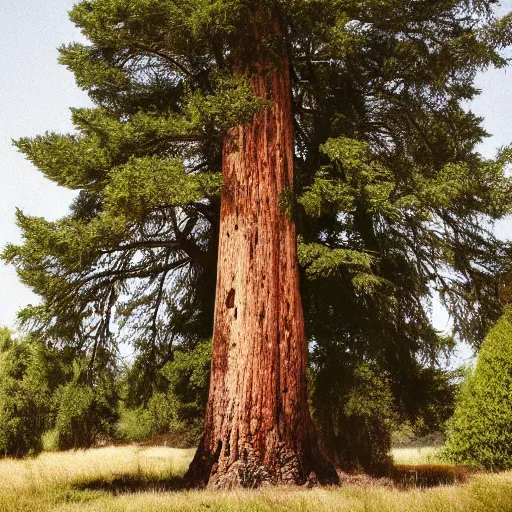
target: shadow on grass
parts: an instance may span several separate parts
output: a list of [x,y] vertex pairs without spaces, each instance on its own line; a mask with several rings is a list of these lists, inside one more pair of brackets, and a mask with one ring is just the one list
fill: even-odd
[[[452,485],[467,482],[471,472],[465,467],[422,465],[416,466],[410,465],[395,465],[388,478],[376,479],[366,475],[348,476],[341,480],[341,486],[349,484],[389,487],[397,487],[403,490],[408,490],[416,488],[428,488],[446,485]],[[148,492],[174,492],[188,490],[194,488],[181,476],[168,476],[125,474],[120,474],[109,478],[90,480],[73,484],[70,490],[82,497],[92,493],[103,493],[115,496],[125,494]]]
[[169,476],[165,477],[127,474],[121,474],[108,479],[98,479],[77,483],[72,486],[76,491],[99,491],[111,494],[115,496],[118,495],[145,492],[169,492],[186,490],[191,488],[182,476]]

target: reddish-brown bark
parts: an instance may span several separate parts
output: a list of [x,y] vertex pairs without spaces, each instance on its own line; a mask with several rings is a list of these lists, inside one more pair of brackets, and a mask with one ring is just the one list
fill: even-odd
[[317,479],[322,483],[335,483],[337,478],[334,468],[321,456],[308,407],[306,385],[307,351],[297,263],[295,225],[283,203],[288,202],[293,185],[293,134],[290,75],[287,58],[283,56],[279,66],[274,63],[254,69],[250,78],[255,93],[270,100],[272,107],[255,115],[252,124],[235,127],[225,138],[223,152],[223,172],[224,184],[222,196],[211,381],[204,436],[187,475],[197,483],[219,488],[268,484],[302,484]]

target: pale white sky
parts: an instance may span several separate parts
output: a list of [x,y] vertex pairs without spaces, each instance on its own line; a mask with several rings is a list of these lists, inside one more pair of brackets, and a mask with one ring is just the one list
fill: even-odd
[[[66,15],[75,0],[0,0],[0,243],[0,248],[9,242],[18,242],[21,236],[14,222],[15,207],[19,207],[28,214],[54,219],[65,215],[73,194],[45,179],[11,144],[11,140],[24,136],[32,136],[49,131],[69,132],[71,128],[69,108],[88,105],[87,95],[77,88],[72,74],[57,63],[57,46],[82,38]],[[483,92],[470,107],[476,114],[485,118],[484,127],[494,136],[482,145],[481,152],[486,156],[493,156],[496,148],[512,142],[512,68],[507,70],[489,71],[478,76],[477,85]],[[19,282],[14,270],[0,263],[0,325],[14,326],[17,311],[26,304],[37,302],[37,297]],[[433,317],[436,327],[443,329],[448,325],[446,316],[438,305],[434,305]],[[509,238],[509,222],[499,225],[500,235]],[[512,0],[503,0],[502,10],[512,10]]]
[[[19,207],[26,213],[54,219],[65,215],[73,194],[47,180],[12,146],[11,139],[41,134],[48,130],[67,132],[71,130],[69,107],[86,105],[88,101],[87,95],[76,87],[73,75],[57,62],[57,47],[64,43],[79,39],[80,35],[68,18],[67,13],[74,4],[74,0],[0,0],[0,216],[0,248],[9,242],[20,241],[20,235],[15,223],[15,208]],[[19,282],[13,268],[0,264],[0,324],[13,326],[17,311],[26,304],[36,302],[37,298]]]

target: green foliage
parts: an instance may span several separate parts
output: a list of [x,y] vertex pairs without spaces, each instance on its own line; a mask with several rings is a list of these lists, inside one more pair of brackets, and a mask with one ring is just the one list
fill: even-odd
[[56,446],[61,450],[81,448],[88,448],[100,441],[113,437],[115,432],[115,425],[118,418],[118,398],[117,391],[110,377],[100,375],[93,384],[81,382],[80,378],[82,374],[78,368],[74,379],[59,389],[56,398],[58,404],[55,425]]
[[453,413],[458,373],[411,364],[406,378],[411,384],[411,388],[395,390],[396,377],[388,374],[381,361],[361,362],[358,355],[344,350],[342,344],[324,341],[314,346],[311,355],[311,402],[314,420],[326,453],[341,467],[352,471],[362,470],[375,474],[387,474],[390,468],[390,453],[392,439],[396,438],[396,431],[412,421],[414,425],[411,432],[417,437],[443,430],[446,421]]
[[444,456],[457,464],[473,465],[493,470],[511,469],[512,463],[512,309],[508,306],[503,316],[490,331],[481,347],[475,367],[469,370],[465,381],[461,388],[454,415],[449,424]]
[[9,328],[5,327],[0,327],[0,350],[2,353],[5,352],[11,348],[14,342],[13,339],[13,333]]
[[398,420],[397,410],[388,379],[380,373],[376,367],[367,363],[351,362],[349,358],[339,355],[336,359],[328,362],[318,351],[314,354],[313,373],[313,383],[311,395],[314,419],[325,452],[338,466],[351,471],[364,471],[375,474],[387,474],[390,466],[391,434]]
[[[164,435],[171,441],[174,446],[195,446],[202,432],[204,415],[208,396],[208,390],[211,360],[211,340],[198,342],[196,347],[187,351],[176,351],[173,360],[165,364],[158,373],[159,378],[153,380],[154,391],[145,403],[135,408],[123,407],[118,428],[121,437],[130,441],[142,440],[155,435]],[[138,377],[132,368],[128,376],[128,381]]]
[[212,351],[210,339],[199,343],[191,352],[177,352],[173,362],[167,363],[162,370],[163,375],[169,382],[169,390],[168,395],[171,402],[176,401],[175,416],[175,421],[182,423],[184,428],[191,429],[196,437],[201,433],[204,411],[207,403]]
[[13,338],[7,329],[1,329],[0,337],[0,454],[20,457],[46,449],[65,449],[91,446],[102,439],[112,437],[118,414],[117,386],[115,380],[115,373],[98,373],[92,382],[87,382],[87,373],[77,362],[73,371],[66,351],[50,348],[36,338],[27,337],[20,340]]
[[299,239],[298,252],[298,256],[299,262],[305,270],[307,276],[313,281],[316,279],[324,277],[330,277],[343,274],[351,277],[350,282],[351,288],[357,293],[373,293],[375,289],[386,286],[392,288],[391,282],[374,274],[372,266],[374,259],[371,254],[360,251],[339,248],[335,249],[331,249],[321,244],[316,243],[304,244]]
[[416,404],[414,432],[417,437],[426,436],[433,433],[438,432],[444,433],[446,429],[446,423],[453,414],[455,407],[456,397],[460,386],[461,376],[461,370],[448,371],[435,368],[425,368],[419,373],[417,384],[414,388],[408,391],[411,396],[410,401]]
[[41,438],[41,447],[44,452],[55,452],[59,451],[58,442],[58,436],[56,431],[54,428],[45,432],[44,432]]
[[148,410],[142,407],[134,408],[128,408],[121,401],[119,412],[119,419],[116,425],[116,436],[117,438],[130,443],[143,441],[151,438],[154,434],[154,430],[151,416]]
[[11,338],[8,331],[4,329],[1,334],[0,365],[0,454],[19,457],[42,450],[41,436],[51,423],[51,401],[53,392],[64,377],[61,365],[55,353],[47,348],[38,341],[29,338],[21,340]]
[[143,218],[149,209],[164,208],[169,205],[186,205],[200,200],[209,191],[215,193],[215,188],[220,189],[221,179],[219,175],[201,175],[191,176],[187,175],[184,165],[180,160],[164,162],[155,158],[140,158],[131,160],[121,168],[113,170],[110,184],[106,187],[104,196],[106,212],[116,215],[124,215],[128,218]]
[[[54,222],[18,215],[26,242],[5,249],[3,259],[16,265],[22,280],[44,299],[40,307],[25,309],[20,319],[46,337],[81,346],[100,336],[105,344],[149,338],[164,354],[171,339],[194,341],[211,335],[217,242],[223,134],[232,126],[249,122],[255,113],[268,107],[268,100],[254,96],[248,79],[262,50],[275,58],[286,48],[290,59],[296,133],[295,147],[296,187],[291,192],[299,201],[298,224],[303,243],[319,255],[304,257],[309,282],[305,289],[311,336],[322,338],[313,319],[328,317],[316,309],[358,312],[358,322],[369,325],[367,317],[382,325],[369,328],[363,336],[373,340],[372,329],[388,332],[384,339],[404,342],[403,357],[434,356],[437,348],[426,309],[430,289],[437,289],[454,318],[456,335],[477,344],[501,310],[494,299],[495,278],[506,265],[508,248],[488,232],[487,225],[510,211],[510,180],[503,174],[511,153],[505,149],[496,160],[485,160],[474,150],[485,134],[477,117],[465,111],[465,102],[478,94],[472,82],[478,69],[506,64],[499,51],[511,41],[510,18],[496,19],[492,13],[493,1],[473,3],[444,1],[410,8],[408,2],[355,2],[335,1],[260,3],[257,8],[239,0],[208,3],[201,0],[179,3],[155,1],[83,0],[74,7],[70,16],[90,43],[61,47],[61,62],[74,72],[79,86],[87,90],[96,106],[71,111],[76,130],[71,136],[52,133],[17,141],[18,148],[52,181],[80,192],[67,218]],[[264,38],[258,48],[252,27],[262,27],[265,16],[278,16],[283,37]],[[339,336],[340,325],[331,324],[331,336],[352,346],[361,335]],[[110,319],[117,314],[123,328],[116,340],[109,331]],[[346,291],[339,300],[324,292],[341,288]],[[354,332],[349,319],[341,330]]]
[[369,144],[344,137],[330,139],[318,149],[332,161],[332,169],[325,167],[317,173],[311,186],[307,187],[299,201],[304,207],[307,214],[312,217],[320,217],[325,214],[342,211],[346,213],[353,212],[362,201],[366,204],[368,213],[375,214],[387,214],[392,217],[396,215],[396,208],[393,204],[391,195],[395,189],[395,183],[393,173],[389,170],[385,169],[371,153]]

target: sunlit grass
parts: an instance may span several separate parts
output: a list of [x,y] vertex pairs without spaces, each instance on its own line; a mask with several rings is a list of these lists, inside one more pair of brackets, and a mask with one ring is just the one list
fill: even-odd
[[101,498],[95,502],[66,504],[57,510],[97,512],[104,510],[108,512],[119,511],[156,511],[169,512],[180,511],[273,512],[305,511],[312,512],[392,512],[448,511],[453,512],[506,512],[512,510],[512,474],[508,474],[476,477],[471,484],[454,487],[446,487],[424,491],[418,490],[405,492],[369,487],[348,486],[336,489],[323,489],[299,490],[282,488],[257,491],[218,492],[200,491],[159,495],[155,494]]
[[195,450],[184,450],[161,447],[142,448],[134,445],[133,446],[111,447],[83,451],[83,450],[54,453],[44,453],[34,459],[16,460],[7,459],[0,461],[0,493],[4,490],[18,490],[29,487],[48,487],[66,485],[71,483],[84,482],[94,479],[108,479],[124,474],[138,475],[152,477],[173,474],[180,476],[185,472]]
[[[169,512],[173,511],[196,512],[332,512],[430,512],[512,512],[512,472],[490,475],[474,475],[467,484],[441,487],[428,490],[415,489],[407,491],[383,487],[376,484],[345,485],[338,488],[321,488],[307,489],[285,488],[225,492],[173,490],[172,482],[179,482],[193,456],[193,450],[177,450],[163,447],[151,448],[125,446],[63,453],[45,453],[32,460],[0,460],[0,512],[41,512],[115,512],[120,511],[143,512]],[[394,451],[397,461],[409,464],[416,460],[424,465],[435,452],[430,449]]]
[[179,477],[183,475],[193,455],[194,450],[183,450],[161,447],[142,448],[134,446],[112,447],[83,451],[82,450],[56,453],[44,453],[36,458],[23,460],[4,459],[0,461],[0,511],[54,510],[53,506],[61,500],[89,499],[106,493],[98,491],[91,492],[87,491],[88,484],[97,486],[99,482],[108,483],[116,480],[129,478],[134,481],[147,482],[156,482],[172,477]]
[[393,449],[392,452],[393,460],[395,464],[412,465],[418,465],[431,464],[442,465],[447,463],[439,457],[440,448],[436,447],[422,447],[418,448],[401,448]]

